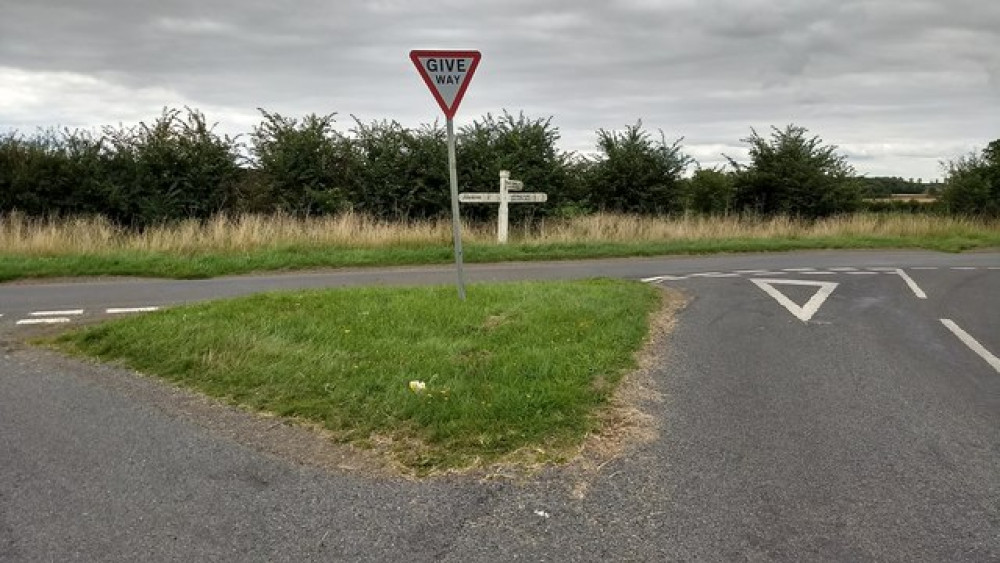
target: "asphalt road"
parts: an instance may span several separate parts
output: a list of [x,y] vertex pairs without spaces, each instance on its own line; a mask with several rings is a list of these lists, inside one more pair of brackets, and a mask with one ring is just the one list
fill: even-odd
[[143,281],[0,285],[0,338],[6,342],[0,369],[0,560],[407,561],[664,561],[1000,561],[1000,368],[992,363],[1000,348],[1000,253],[951,255],[923,252],[813,252],[807,253],[482,266],[471,268],[470,278],[481,280],[628,277],[681,289],[689,299],[650,374],[664,401],[643,404],[659,425],[658,436],[588,473],[577,467],[551,469],[531,479],[438,478],[418,483],[351,468],[300,463],[314,451],[285,452],[280,444],[296,442],[295,431],[227,409],[222,424],[209,405],[122,370],[78,363],[17,344],[32,327],[17,321],[67,317],[67,324],[107,316],[107,308],[158,306],[273,289],[361,284],[451,283],[449,268],[418,268],[177,282]]

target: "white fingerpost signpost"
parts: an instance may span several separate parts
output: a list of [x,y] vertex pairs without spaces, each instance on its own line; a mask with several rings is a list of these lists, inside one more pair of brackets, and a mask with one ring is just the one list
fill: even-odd
[[508,239],[509,219],[509,203],[539,203],[547,201],[547,193],[510,193],[510,191],[519,191],[524,189],[523,181],[510,179],[510,172],[503,169],[500,173],[500,192],[466,192],[459,194],[459,201],[463,203],[499,203],[498,220],[498,242],[506,243]]
[[457,283],[459,298],[464,301],[466,297],[463,269],[463,259],[461,239],[456,158],[453,118],[456,112],[481,58],[481,52],[474,51],[412,50],[409,56],[446,117],[447,140],[453,226],[454,252],[458,279]]

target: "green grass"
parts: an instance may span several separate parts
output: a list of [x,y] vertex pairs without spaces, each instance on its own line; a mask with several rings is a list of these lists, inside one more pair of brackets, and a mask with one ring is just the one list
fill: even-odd
[[[277,248],[264,248],[241,252],[203,252],[181,253],[127,251],[45,256],[0,253],[0,281],[29,278],[112,275],[190,279],[268,271],[283,271],[316,268],[387,266],[448,263],[453,259],[450,245],[405,245],[389,247],[361,248],[326,246],[293,245]],[[957,233],[947,236],[908,236],[852,235],[755,238],[730,238],[626,242],[534,243],[505,245],[469,244],[465,246],[465,258],[468,263],[496,262],[522,260],[529,261],[733,252],[752,252],[825,249],[919,248],[951,252],[1000,246],[1000,231],[983,231],[976,233]]]
[[[635,355],[647,334],[649,317],[661,301],[661,292],[643,283],[603,280],[576,282],[471,285],[467,302],[458,301],[454,287],[349,289],[267,294],[171,309],[76,330],[54,340],[57,348],[121,363],[239,405],[322,424],[340,440],[364,446],[390,438],[394,457],[418,473],[524,457],[541,462],[566,456],[597,423],[597,416],[623,373],[634,366]],[[425,392],[412,392],[410,381],[426,382]]]

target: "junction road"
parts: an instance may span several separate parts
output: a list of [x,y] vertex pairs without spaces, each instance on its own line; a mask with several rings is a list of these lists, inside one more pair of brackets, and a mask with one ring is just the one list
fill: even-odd
[[533,478],[484,480],[458,476],[415,482],[327,464],[322,468],[240,436],[255,432],[266,443],[271,426],[228,408],[220,416],[197,413],[214,407],[124,370],[78,363],[20,345],[36,319],[61,319],[59,325],[141,312],[123,312],[267,290],[371,284],[452,283],[449,267],[296,274],[179,282],[139,280],[0,285],[0,339],[7,343],[0,359],[0,561],[96,560],[493,561],[504,560],[997,561],[1000,552],[1000,253],[987,252],[956,255],[925,252],[815,252],[805,253],[472,266],[472,280],[557,279],[605,276],[638,279],[683,291],[688,300],[652,369],[652,384],[664,400],[643,405],[660,427],[656,437],[588,472],[576,467],[550,469]]

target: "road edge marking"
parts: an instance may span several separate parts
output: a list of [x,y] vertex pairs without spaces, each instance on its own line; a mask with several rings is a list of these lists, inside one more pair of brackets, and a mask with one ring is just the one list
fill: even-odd
[[1000,374],[1000,359],[994,355],[970,335],[958,326],[955,322],[950,319],[940,319],[940,322],[965,344],[969,348],[983,359]]

